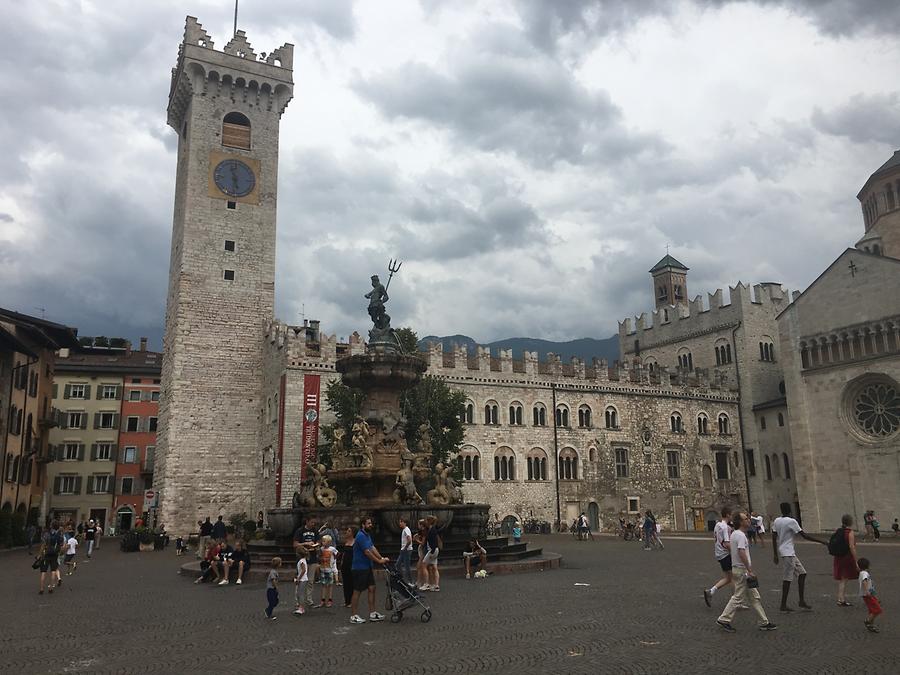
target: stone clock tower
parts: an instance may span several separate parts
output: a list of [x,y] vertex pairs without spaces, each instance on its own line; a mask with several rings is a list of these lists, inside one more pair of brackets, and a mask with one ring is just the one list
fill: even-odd
[[172,76],[168,107],[168,123],[178,135],[176,186],[167,303],[159,429],[154,484],[161,494],[159,522],[175,533],[193,532],[199,518],[251,510],[257,470],[256,451],[265,325],[273,318],[279,121],[292,96],[292,45],[286,44],[267,55],[254,53],[242,30],[220,52],[195,18],[187,16],[184,37]]

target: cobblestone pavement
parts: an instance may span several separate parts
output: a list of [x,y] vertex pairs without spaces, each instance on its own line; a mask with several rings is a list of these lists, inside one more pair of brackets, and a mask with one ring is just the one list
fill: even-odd
[[[244,673],[330,672],[351,673],[676,673],[748,672],[759,673],[899,673],[897,641],[900,607],[900,545],[862,545],[863,554],[870,558],[885,612],[880,636],[864,631],[862,604],[844,610],[835,606],[830,557],[821,545],[803,544],[797,549],[809,572],[808,597],[816,609],[810,614],[782,615],[777,611],[781,581],[769,548],[753,550],[765,606],[779,630],[766,634],[756,630],[751,612],[738,613],[736,636],[723,633],[714,622],[730,592],[716,595],[713,610],[705,606],[700,592],[718,577],[709,541],[669,539],[665,552],[645,552],[636,543],[607,538],[579,543],[564,535],[534,536],[539,545],[565,556],[562,570],[490,577],[486,580],[445,579],[440,593],[426,594],[434,612],[432,622],[423,625],[414,612],[400,622],[350,626],[346,609],[335,607],[292,617],[292,586],[283,584],[277,622],[264,621],[265,592],[262,583],[223,587],[197,586],[176,573],[181,561],[171,552],[121,554],[110,540],[52,595],[37,595],[37,574],[30,569],[30,559],[22,550],[0,554],[0,670],[4,673],[189,673],[234,671]],[[378,586],[378,605],[383,612],[384,588]]]

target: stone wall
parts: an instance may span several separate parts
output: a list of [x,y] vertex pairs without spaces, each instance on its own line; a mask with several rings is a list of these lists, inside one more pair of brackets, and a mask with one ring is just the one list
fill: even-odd
[[[638,358],[641,364],[677,368],[679,354],[690,353],[694,369],[708,370],[711,380],[739,388],[741,396],[741,414],[738,423],[743,425],[744,451],[752,451],[758,471],[747,477],[750,504],[754,510],[771,512],[771,506],[780,500],[796,502],[795,486],[792,480],[785,485],[767,480],[759,469],[763,454],[774,452],[767,438],[762,436],[753,411],[754,407],[783,397],[783,373],[778,346],[779,341],[776,317],[788,304],[788,293],[778,284],[758,284],[752,287],[740,283],[729,289],[730,296],[727,303],[721,289],[709,295],[705,305],[700,295],[687,305],[660,309],[619,323],[620,352],[625,360]],[[731,363],[717,363],[716,348],[724,345],[731,349]],[[765,360],[759,350],[760,343],[775,345],[774,354]],[[789,441],[777,451],[787,453],[791,462],[791,449]],[[782,499],[788,493],[792,499]]]
[[847,249],[779,318],[782,360],[785,365],[787,394],[790,405],[790,431],[794,452],[798,489],[805,529],[813,531],[837,527],[844,512],[853,515],[859,525],[866,510],[874,510],[885,528],[900,512],[900,432],[895,431],[878,438],[862,432],[853,415],[856,392],[867,383],[882,383],[899,388],[900,374],[900,261]]
[[[168,121],[179,137],[174,220],[166,319],[159,433],[155,480],[161,494],[161,520],[174,531],[191,531],[199,518],[252,510],[257,501],[258,434],[264,364],[264,331],[273,314],[279,120],[293,90],[289,44],[279,50],[281,66],[271,57],[258,62],[241,30],[222,51],[214,51],[211,39],[194,19],[189,16],[170,92]],[[258,167],[254,191],[246,198],[234,198],[216,190],[210,174],[222,153]],[[223,146],[223,117],[231,111],[245,115],[251,122],[250,150]],[[233,252],[225,249],[226,239],[235,243]],[[225,269],[234,272],[233,280],[224,279]]]

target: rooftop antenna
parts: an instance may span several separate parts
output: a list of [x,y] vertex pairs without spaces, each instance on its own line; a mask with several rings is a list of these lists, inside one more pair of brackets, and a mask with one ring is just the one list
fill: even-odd
[[236,36],[237,32],[237,28],[238,8],[238,0],[235,0],[234,18],[234,22],[233,37]]
[[41,313],[41,318],[42,320],[45,319],[45,315],[46,309],[43,307],[34,307],[34,309],[39,310]]
[[666,245],[666,250],[667,256],[669,253],[669,249],[670,247],[668,243]]
[[301,321],[305,321],[305,304],[304,302],[301,306],[301,311],[299,314],[301,318]]

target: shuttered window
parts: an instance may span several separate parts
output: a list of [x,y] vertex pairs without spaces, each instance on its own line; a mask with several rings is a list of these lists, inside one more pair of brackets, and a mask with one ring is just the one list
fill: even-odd
[[251,149],[251,127],[249,119],[240,113],[233,112],[226,115],[223,121],[222,134],[222,145],[225,146],[239,148],[248,150]]

